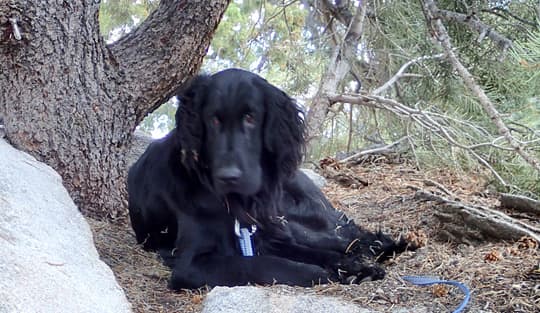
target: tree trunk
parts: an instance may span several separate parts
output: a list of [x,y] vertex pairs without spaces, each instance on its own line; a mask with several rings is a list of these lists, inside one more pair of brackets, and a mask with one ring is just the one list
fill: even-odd
[[339,85],[350,71],[351,67],[351,60],[355,60],[358,43],[362,34],[363,23],[366,12],[367,5],[359,2],[355,15],[346,14],[346,16],[339,15],[347,10],[336,10],[336,6],[328,1],[323,1],[322,3],[328,14],[334,17],[343,24],[347,29],[342,42],[336,43],[331,57],[320,83],[318,90],[311,103],[306,119],[310,143],[314,140],[319,139],[323,133],[323,125],[330,109],[331,103],[326,95],[336,93]]
[[188,78],[197,72],[212,36],[228,4],[228,0],[202,1],[163,0],[156,11],[136,29],[116,43],[107,46],[100,35],[98,21],[99,1],[87,0],[59,1],[13,0],[0,3],[0,117],[4,120],[6,136],[14,146],[30,153],[58,171],[75,202],[83,212],[95,216],[123,217],[126,212],[126,198],[125,183],[126,169],[125,154],[130,145],[134,129],[146,115],[170,97],[175,89]]

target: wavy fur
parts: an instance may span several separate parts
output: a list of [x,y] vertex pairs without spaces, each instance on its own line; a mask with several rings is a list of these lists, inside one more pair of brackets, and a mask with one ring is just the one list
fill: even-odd
[[[219,285],[270,284],[277,283],[306,286],[319,282],[335,281],[346,283],[384,278],[384,270],[374,263],[404,250],[408,246],[405,241],[396,242],[386,235],[364,230],[335,209],[308,177],[298,170],[304,151],[305,128],[301,110],[289,96],[257,75],[239,69],[230,69],[210,76],[206,75],[197,76],[177,92],[180,104],[176,114],[177,127],[164,138],[154,141],[129,171],[128,186],[130,219],[138,242],[149,250],[158,250],[167,265],[173,268],[169,287],[176,289]],[[234,229],[235,219],[242,224],[258,224],[258,230],[253,236],[255,257],[242,257]]]

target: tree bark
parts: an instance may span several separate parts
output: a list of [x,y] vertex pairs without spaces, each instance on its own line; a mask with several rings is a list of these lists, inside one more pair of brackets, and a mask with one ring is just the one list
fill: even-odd
[[317,92],[312,101],[306,120],[310,141],[319,138],[323,132],[323,125],[331,104],[326,95],[336,93],[339,85],[350,71],[351,67],[350,61],[355,59],[357,47],[362,34],[363,23],[366,12],[367,5],[360,2],[353,17],[348,18],[349,14],[343,14],[344,10],[338,10],[328,1],[323,1],[323,4],[328,12],[341,22],[348,22],[343,26],[347,27],[347,31],[341,43],[337,43],[334,49],[328,65],[324,74]]
[[[133,130],[144,117],[172,95],[173,91],[188,78],[197,72],[212,36],[228,4],[228,0],[204,1],[163,0],[156,11],[135,30],[114,44],[107,46],[100,35],[98,21],[99,1],[87,0],[61,1],[13,0],[0,3],[0,117],[4,120],[6,136],[13,145],[33,155],[58,171],[73,199],[82,211],[93,216],[119,218],[126,214],[126,196],[125,185],[126,167],[125,154],[131,143]],[[14,20],[20,32],[20,41],[15,37]]]
[[501,207],[512,210],[520,212],[529,213],[535,214],[540,216],[540,201],[524,196],[505,193],[501,193],[499,199],[501,203]]
[[485,207],[469,205],[462,202],[451,200],[433,193],[419,189],[416,191],[415,198],[440,203],[434,207],[437,211],[435,215],[442,223],[440,230],[441,234],[449,239],[456,242],[469,244],[478,241],[483,241],[491,239],[508,240],[516,241],[525,236],[532,237],[535,241],[540,242],[540,229],[505,214],[496,210]]

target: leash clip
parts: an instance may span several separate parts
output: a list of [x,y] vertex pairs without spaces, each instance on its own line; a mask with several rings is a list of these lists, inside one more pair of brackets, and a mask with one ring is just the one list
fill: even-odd
[[248,230],[248,228],[240,227],[239,220],[235,219],[234,231],[238,239],[239,243],[243,256],[247,256],[249,257],[254,255],[252,239],[252,235],[257,231],[257,225],[251,225],[251,231]]

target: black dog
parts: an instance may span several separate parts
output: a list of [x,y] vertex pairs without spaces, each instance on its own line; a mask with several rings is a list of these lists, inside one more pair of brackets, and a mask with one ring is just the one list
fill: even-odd
[[[130,218],[138,243],[142,243],[145,249],[158,250],[166,263],[173,268],[170,287],[174,289],[221,285],[267,284],[278,283],[304,286],[331,281],[347,283],[384,278],[384,270],[372,263],[376,259],[381,261],[407,248],[405,241],[395,242],[388,236],[363,230],[342,213],[335,210],[314,183],[297,169],[302,158],[304,143],[304,125],[300,110],[286,94],[257,75],[239,69],[229,69],[210,76],[198,76],[178,94],[180,105],[176,114],[176,128],[164,138],[153,142],[130,170],[128,181]],[[239,233],[254,232],[252,238],[254,256],[244,256],[240,247]],[[249,246],[250,240],[244,240],[245,245]]]

